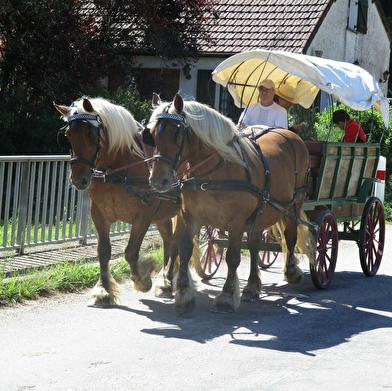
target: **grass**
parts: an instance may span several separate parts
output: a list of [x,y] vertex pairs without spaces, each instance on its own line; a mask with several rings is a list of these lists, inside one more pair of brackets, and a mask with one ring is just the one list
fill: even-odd
[[[0,306],[18,303],[28,300],[36,299],[42,296],[49,296],[57,292],[78,292],[95,285],[99,276],[99,266],[96,262],[92,263],[83,260],[78,262],[64,262],[39,270],[32,270],[22,276],[16,275],[6,278],[3,272],[0,271]],[[110,267],[111,273],[117,282],[122,282],[128,279],[130,274],[130,269],[128,264],[123,257],[111,262]],[[157,260],[158,265],[158,269],[161,268],[163,260],[163,249],[159,247],[157,248],[148,250],[148,255]]]

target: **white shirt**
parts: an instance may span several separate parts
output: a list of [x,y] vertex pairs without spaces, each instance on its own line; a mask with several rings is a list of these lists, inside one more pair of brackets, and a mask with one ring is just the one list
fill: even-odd
[[283,128],[288,129],[287,111],[276,103],[274,102],[269,106],[263,106],[258,102],[248,106],[242,113],[239,119],[239,123],[243,122],[242,123],[246,126],[261,125],[265,125],[271,127],[279,127]]

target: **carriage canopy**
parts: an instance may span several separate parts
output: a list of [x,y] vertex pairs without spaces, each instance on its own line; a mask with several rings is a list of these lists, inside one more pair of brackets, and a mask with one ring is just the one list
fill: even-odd
[[241,53],[234,55],[220,63],[212,73],[212,79],[228,89],[237,107],[241,108],[258,101],[257,87],[263,79],[272,79],[278,87],[283,84],[288,84],[295,89],[296,98],[303,107],[309,108],[320,90],[324,91],[351,109],[361,111],[374,107],[381,113],[387,129],[389,125],[389,104],[377,82],[371,74],[359,66],[349,63],[300,54],[281,51],[272,51],[260,49]]

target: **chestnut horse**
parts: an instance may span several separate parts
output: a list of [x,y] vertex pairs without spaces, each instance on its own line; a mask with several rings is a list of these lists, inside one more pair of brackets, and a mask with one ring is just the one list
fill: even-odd
[[243,235],[246,231],[251,258],[251,269],[247,284],[243,290],[242,301],[258,301],[262,284],[257,263],[260,246],[260,232],[273,225],[277,226],[282,239],[282,246],[287,252],[284,271],[285,279],[291,284],[300,283],[303,271],[298,267],[294,251],[296,246],[300,253],[308,255],[311,261],[314,257],[311,245],[314,240],[302,206],[306,197],[309,165],[309,155],[306,145],[294,132],[281,129],[267,129],[262,136],[252,141],[237,130],[233,122],[213,109],[194,101],[184,101],[177,93],[172,103],[164,103],[154,110],[143,136],[144,142],[155,147],[150,183],[158,191],[164,193],[172,189],[173,176],[181,162],[188,160],[187,174],[177,184],[181,189],[182,206],[181,214],[185,227],[180,246],[180,266],[174,305],[179,314],[187,314],[195,308],[195,297],[188,275],[188,264],[192,251],[192,239],[202,225],[211,225],[228,232],[228,246],[226,256],[228,268],[227,278],[222,291],[215,299],[211,311],[216,312],[232,312],[239,306],[240,298],[237,268],[240,262],[240,252]]
[[[90,201],[90,211],[98,236],[97,252],[100,266],[99,280],[93,290],[89,306],[104,306],[118,303],[119,287],[110,274],[109,263],[111,256],[111,247],[109,233],[111,224],[119,220],[132,224],[131,234],[125,251],[125,258],[131,269],[131,278],[137,291],[148,292],[152,285],[151,274],[155,267],[151,259],[139,260],[139,252],[144,237],[151,223],[156,223],[163,240],[164,250],[164,268],[168,265],[169,259],[177,258],[178,246],[171,246],[173,239],[171,218],[177,215],[180,207],[179,195],[171,195],[167,197],[154,196],[148,183],[149,171],[149,162],[144,160],[152,155],[152,148],[147,150],[141,141],[140,126],[126,109],[101,98],[88,99],[82,98],[72,103],[71,107],[54,104],[67,124],[58,134],[59,145],[71,149],[71,166],[70,181],[79,190],[88,190]],[[171,295],[171,282],[173,270],[169,268],[158,290],[158,295],[164,296]],[[170,247],[173,251],[170,255]]]

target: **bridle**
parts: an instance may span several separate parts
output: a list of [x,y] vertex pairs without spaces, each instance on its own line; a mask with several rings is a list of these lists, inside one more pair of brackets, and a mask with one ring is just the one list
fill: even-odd
[[176,143],[180,148],[178,154],[174,160],[162,155],[154,155],[152,160],[162,160],[170,164],[175,177],[180,164],[183,154],[185,143],[185,134],[187,137],[189,146],[191,144],[190,133],[190,128],[184,115],[169,114],[170,105],[165,109],[165,112],[158,114],[156,118],[158,122],[157,127],[157,133],[162,134],[165,129],[165,121],[170,121],[173,125],[177,127],[177,131],[175,137]]
[[[95,160],[99,155],[101,147],[100,143],[101,133],[101,129],[103,129],[103,124],[101,119],[99,115],[81,114],[76,113],[67,119],[68,124],[60,129],[57,135],[57,140],[60,147],[65,148],[71,150],[71,156],[70,163],[79,162],[87,164],[93,169],[95,168]],[[96,145],[96,152],[91,160],[78,156],[72,156],[72,147],[69,140],[65,134],[66,129],[70,126],[72,130],[78,130],[78,121],[90,124],[90,128],[89,137],[90,142]]]

